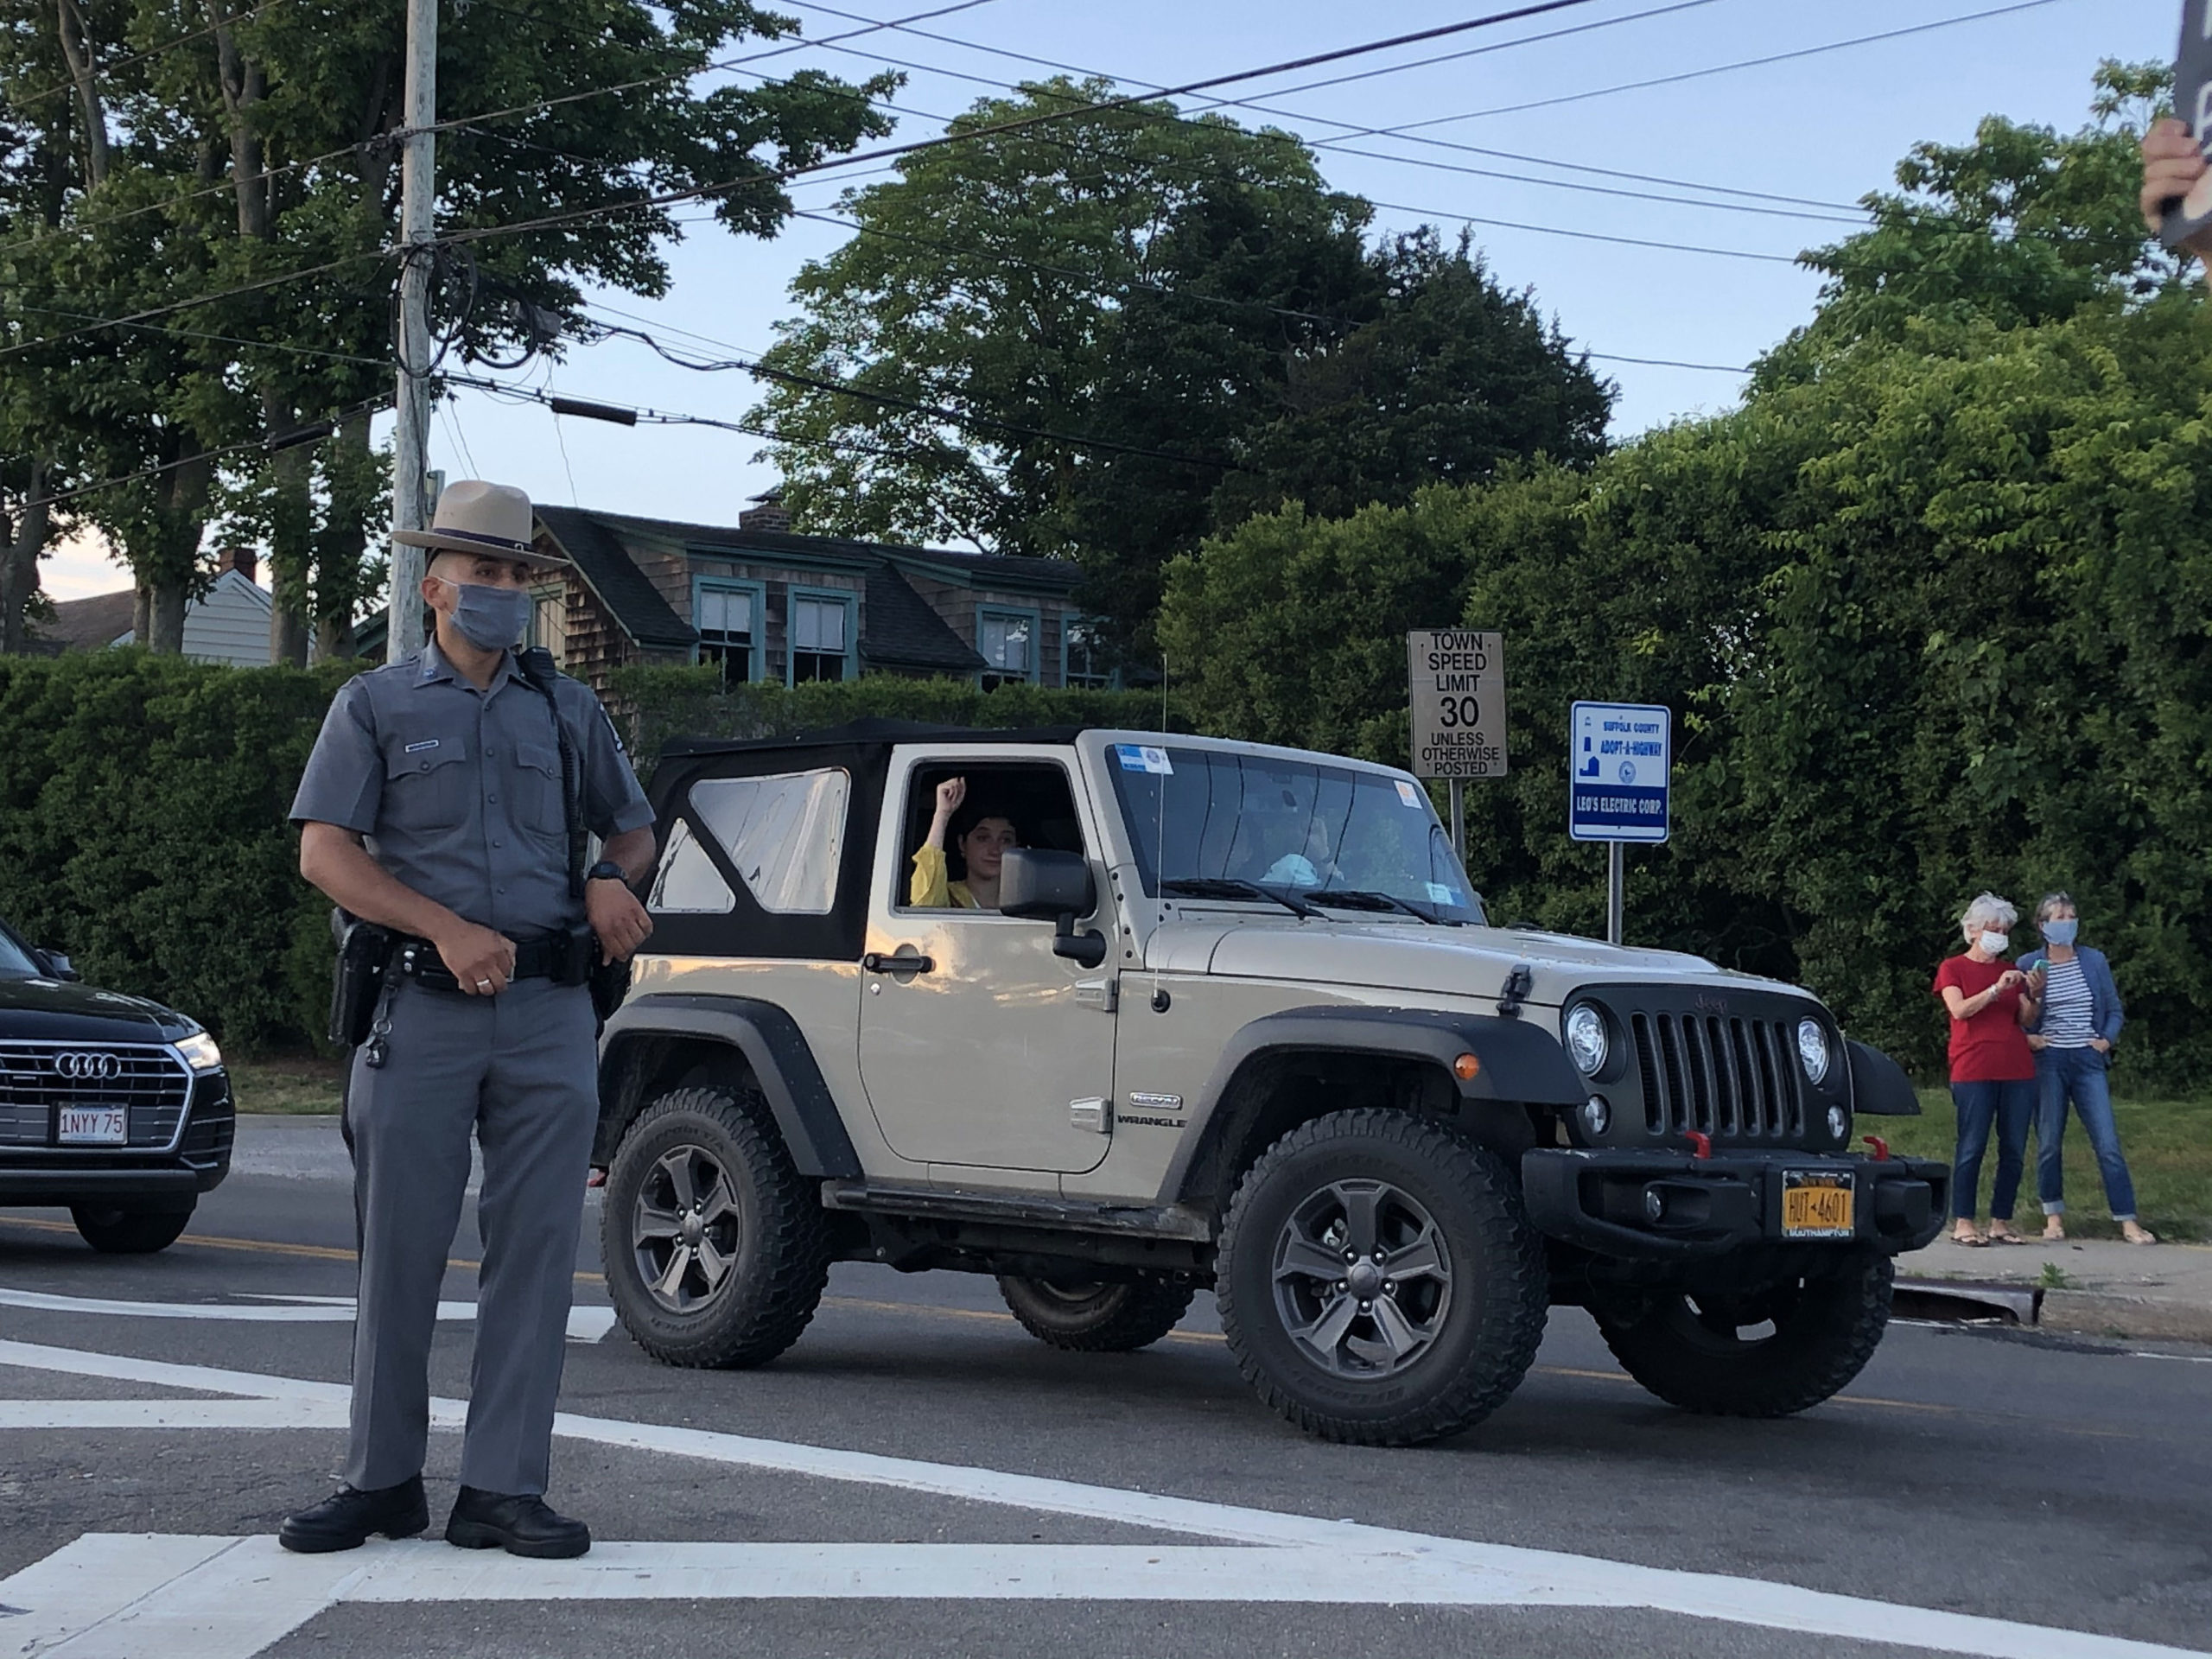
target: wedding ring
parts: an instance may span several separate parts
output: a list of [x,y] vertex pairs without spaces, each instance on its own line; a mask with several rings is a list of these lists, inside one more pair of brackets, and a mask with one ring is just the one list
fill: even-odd
[[489,988],[493,982],[488,978],[480,978],[474,982],[479,988]]

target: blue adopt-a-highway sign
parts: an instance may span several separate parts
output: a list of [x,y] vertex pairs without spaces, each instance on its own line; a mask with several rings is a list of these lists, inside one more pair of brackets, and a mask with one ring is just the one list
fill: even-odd
[[1671,711],[1664,706],[1578,702],[1572,705],[1570,719],[1570,836],[1583,841],[1662,842],[1669,839]]

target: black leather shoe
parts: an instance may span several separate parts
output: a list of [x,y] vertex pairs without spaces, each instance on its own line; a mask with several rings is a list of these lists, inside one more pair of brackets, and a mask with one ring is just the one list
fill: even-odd
[[359,1548],[373,1533],[394,1539],[410,1538],[428,1529],[429,1516],[423,1483],[419,1475],[392,1487],[367,1491],[345,1486],[332,1497],[286,1517],[280,1529],[279,1541],[285,1549],[297,1553],[327,1553]]
[[569,1559],[582,1555],[590,1548],[590,1534],[586,1523],[557,1514],[536,1494],[503,1495],[462,1485],[444,1535],[449,1543],[466,1548],[502,1548],[514,1555],[536,1559]]

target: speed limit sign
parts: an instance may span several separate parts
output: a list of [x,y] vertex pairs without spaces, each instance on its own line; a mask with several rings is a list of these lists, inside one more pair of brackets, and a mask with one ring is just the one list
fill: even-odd
[[1495,631],[1421,630],[1408,635],[1414,773],[1427,779],[1500,778],[1507,773],[1504,691],[1502,634]]

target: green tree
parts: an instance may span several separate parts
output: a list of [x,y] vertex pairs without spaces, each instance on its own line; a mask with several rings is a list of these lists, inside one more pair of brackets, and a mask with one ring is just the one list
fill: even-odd
[[[364,419],[347,419],[320,456],[302,448],[219,469],[218,452],[240,440],[330,418],[389,390],[391,264],[378,255],[395,238],[403,48],[401,10],[359,0],[303,0],[275,9],[216,7],[200,28],[182,28],[164,0],[59,1],[60,10],[18,0],[11,11],[10,82],[73,85],[72,165],[53,232],[16,256],[25,281],[11,291],[17,356],[0,364],[8,378],[58,375],[72,391],[43,425],[83,453],[88,479],[161,468],[149,482],[85,498],[153,598],[143,639],[174,650],[208,518],[224,512],[270,543],[280,658],[337,651],[363,588],[375,474]],[[587,284],[657,295],[669,280],[662,250],[678,226],[653,194],[712,185],[715,216],[735,233],[772,235],[791,205],[772,178],[889,129],[868,100],[887,79],[856,87],[810,70],[758,87],[698,89],[696,77],[734,41],[790,35],[797,24],[740,0],[711,0],[662,11],[632,0],[581,0],[567,5],[456,7],[441,27],[441,107],[486,115],[438,137],[439,230],[467,237],[483,272],[551,315],[573,315]],[[517,306],[486,303],[466,325],[467,342],[490,347],[532,332]],[[71,337],[57,310],[95,318],[206,299],[143,327]],[[603,218],[509,236],[500,227],[578,210]]]
[[[1521,296],[1503,290],[1464,244],[1447,251],[1430,232],[1366,246],[1367,204],[1326,189],[1310,152],[1290,136],[1145,103],[1095,111],[908,158],[899,179],[848,197],[860,233],[794,283],[804,317],[786,327],[766,365],[774,379],[762,405],[796,516],[807,528],[890,538],[966,541],[997,550],[1080,559],[1088,574],[1084,599],[1124,655],[1150,664],[1162,568],[1210,532],[1290,499],[1334,514],[1376,500],[1404,502],[1425,482],[1483,476],[1504,459],[1548,452],[1584,460],[1598,448],[1609,396]],[[1111,84],[1059,80],[979,105],[955,126],[968,130],[1110,98]]]

